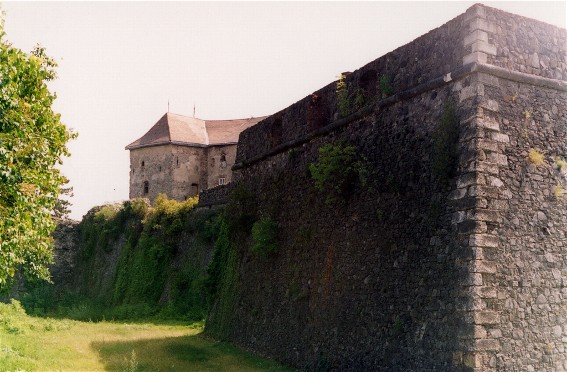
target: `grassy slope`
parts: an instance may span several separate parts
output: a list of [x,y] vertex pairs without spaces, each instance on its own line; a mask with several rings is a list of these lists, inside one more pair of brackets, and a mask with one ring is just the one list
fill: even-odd
[[154,324],[140,323],[132,324],[105,322],[96,323],[33,317],[27,316],[17,301],[11,304],[0,304],[0,370],[29,370],[100,371],[104,370],[127,371],[285,371],[285,368],[272,361],[259,358],[227,344],[209,340],[199,335],[203,324],[197,323],[189,326],[180,324]]

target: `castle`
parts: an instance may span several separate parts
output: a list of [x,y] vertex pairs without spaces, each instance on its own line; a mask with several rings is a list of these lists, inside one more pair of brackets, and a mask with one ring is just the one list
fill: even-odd
[[[567,370],[567,104],[567,30],[478,4],[441,26],[347,75],[339,85],[334,82],[241,132],[232,156],[221,169],[222,152],[210,148],[212,133],[207,133],[207,122],[166,114],[146,135],[126,148],[131,150],[131,197],[152,195],[153,188],[179,199],[218,184],[233,162],[233,182],[239,190],[227,199],[226,187],[211,188],[200,201],[213,205],[227,201],[242,230],[230,237],[219,297],[211,309],[205,331],[304,370],[504,371]],[[309,169],[321,161],[330,145],[346,169],[324,193],[316,187]],[[276,227],[277,250],[270,256],[257,256],[250,248],[255,224],[266,220]],[[329,202],[328,194],[337,190],[337,184],[344,188]],[[353,177],[353,172],[363,172],[364,177]]]
[[265,117],[230,120],[206,120],[174,114],[168,112],[161,117],[145,135],[125,147],[130,151],[130,198],[143,197],[153,200],[162,192],[172,199],[183,200],[196,195],[203,190],[231,182],[232,178],[231,168],[235,160],[238,137],[241,132],[261,121]]
[[[235,219],[241,215],[259,224],[267,220],[277,227],[277,252],[268,257],[255,255],[250,246],[253,238],[234,236],[223,294],[209,315],[205,331],[304,370],[377,371],[567,371],[567,115],[567,30],[479,4],[456,18],[359,69],[317,91],[241,133],[233,172],[239,198],[228,197]],[[327,176],[328,187],[321,192],[309,171],[314,164],[332,164],[342,161],[344,171]]]

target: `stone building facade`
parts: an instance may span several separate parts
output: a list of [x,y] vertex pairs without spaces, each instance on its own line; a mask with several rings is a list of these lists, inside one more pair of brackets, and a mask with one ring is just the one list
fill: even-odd
[[143,136],[125,147],[130,151],[130,198],[145,197],[152,201],[162,192],[172,199],[183,200],[196,195],[203,190],[231,182],[232,178],[231,168],[235,160],[238,137],[241,132],[261,121],[264,117],[232,120],[205,120],[174,114],[168,112],[160,118],[154,126]]
[[[442,26],[356,70],[345,78],[347,93],[339,96],[334,82],[240,134],[233,185],[249,198],[230,201],[258,221],[269,218],[277,225],[278,252],[268,257],[255,256],[246,245],[253,239],[244,240],[232,251],[235,272],[222,288],[231,295],[219,299],[208,318],[207,331],[304,370],[377,371],[566,371],[567,363],[567,30],[478,4]],[[365,168],[365,182],[353,182],[343,198],[328,204],[306,170],[320,159],[319,149],[326,144],[347,144],[356,148],[356,161]],[[447,121],[458,134],[454,139],[447,135]],[[438,173],[441,165],[451,164],[452,172]],[[349,108],[345,115],[338,107]],[[442,152],[449,147],[451,156]]]

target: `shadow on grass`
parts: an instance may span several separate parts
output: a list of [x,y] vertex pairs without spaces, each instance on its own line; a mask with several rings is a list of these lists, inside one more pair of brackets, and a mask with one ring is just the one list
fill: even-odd
[[229,344],[208,339],[200,335],[185,336],[150,339],[131,341],[107,342],[92,342],[91,347],[98,352],[100,359],[108,371],[289,371],[291,370],[271,360],[258,357]]

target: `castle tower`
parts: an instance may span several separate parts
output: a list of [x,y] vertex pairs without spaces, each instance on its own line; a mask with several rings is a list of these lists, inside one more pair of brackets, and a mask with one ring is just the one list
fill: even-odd
[[228,120],[206,120],[174,114],[167,112],[155,123],[147,133],[126,147],[130,152],[130,198],[145,197],[152,201],[162,192],[172,199],[183,200],[196,195],[202,190],[231,182],[232,178],[231,168],[234,163],[239,133],[257,123],[264,117],[257,118]]

